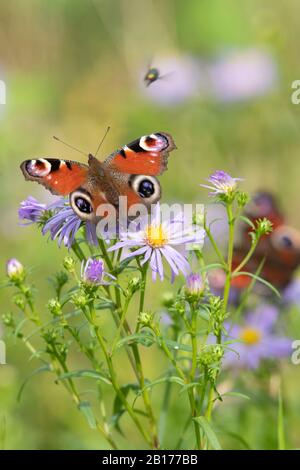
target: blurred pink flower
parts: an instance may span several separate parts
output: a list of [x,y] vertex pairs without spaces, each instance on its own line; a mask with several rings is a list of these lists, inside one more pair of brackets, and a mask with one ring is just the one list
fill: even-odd
[[245,100],[254,98],[265,94],[274,88],[278,78],[278,72],[276,64],[272,56],[263,50],[252,48],[251,49],[232,51],[222,55],[210,65],[208,65],[207,71],[209,76],[208,91],[215,100],[223,102],[232,102]]

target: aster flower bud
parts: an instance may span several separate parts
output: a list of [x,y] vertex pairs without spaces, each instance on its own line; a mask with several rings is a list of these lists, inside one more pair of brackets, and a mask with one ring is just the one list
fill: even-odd
[[88,295],[82,291],[75,293],[72,297],[72,301],[75,306],[79,308],[84,308],[89,304],[91,299],[90,299]]
[[209,300],[210,316],[210,321],[211,329],[214,335],[217,336],[221,333],[224,320],[228,317],[228,313],[224,311],[224,304],[223,299],[217,296],[211,296]]
[[23,296],[18,294],[14,296],[13,301],[16,306],[22,310],[26,309],[25,308],[25,300]]
[[50,329],[46,331],[42,334],[42,336],[47,343],[52,343],[56,341],[57,339],[57,334],[55,330],[54,329]]
[[142,326],[146,326],[151,327],[153,322],[153,314],[146,312],[140,312],[138,319],[138,323]]
[[25,276],[25,271],[23,266],[17,259],[13,258],[11,258],[11,259],[7,261],[6,268],[7,275],[11,281],[16,282],[24,280]]
[[202,295],[204,291],[204,286],[201,275],[198,273],[190,273],[186,278],[186,282],[185,291],[187,299],[191,301],[195,301],[199,299]]
[[264,219],[258,219],[256,222],[255,234],[256,238],[259,238],[264,235],[267,235],[272,232],[273,228],[272,227],[273,223],[266,218],[262,218]]
[[2,315],[2,320],[5,326],[13,328],[16,326],[15,323],[13,315],[11,312],[9,312]]
[[224,354],[224,351],[222,346],[218,344],[214,345],[210,345],[206,347],[205,348],[201,353],[198,361],[200,365],[207,367],[211,366],[214,364],[218,364],[222,358]]
[[243,208],[249,203],[250,199],[249,195],[245,192],[238,192],[237,197],[237,203],[240,208]]
[[75,264],[76,264],[75,260],[71,257],[70,256],[66,256],[63,261],[63,265],[66,270],[70,273],[74,273],[75,269]]
[[133,294],[139,290],[141,283],[140,279],[138,277],[134,277],[129,280],[128,285],[126,291],[126,295],[127,297],[131,297]]
[[51,314],[56,317],[62,315],[62,308],[60,302],[56,299],[53,298],[48,301],[47,307]]

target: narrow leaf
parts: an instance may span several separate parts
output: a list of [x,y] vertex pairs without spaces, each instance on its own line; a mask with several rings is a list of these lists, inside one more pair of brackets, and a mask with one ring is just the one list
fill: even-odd
[[220,450],[222,449],[217,437],[210,424],[207,419],[203,416],[200,416],[192,419],[198,424],[200,428],[203,432],[207,439],[211,447],[215,450]]
[[60,375],[57,379],[58,381],[63,380],[75,378],[81,378],[83,377],[88,378],[92,378],[103,382],[108,385],[111,385],[111,382],[108,377],[107,377],[99,372],[91,370],[76,370],[78,371],[73,371],[66,373]]
[[19,390],[17,397],[17,401],[20,401],[25,387],[30,380],[30,379],[39,374],[44,372],[48,372],[52,370],[50,364],[48,364],[46,365],[41,367],[32,372],[23,382]]
[[84,415],[91,429],[96,429],[97,425],[95,417],[92,409],[90,403],[86,401],[83,401],[78,404],[78,408]]
[[250,400],[250,397],[246,395],[239,392],[226,392],[226,393],[219,395],[223,398],[224,397],[234,397],[246,399],[246,400]]
[[280,298],[281,296],[278,290],[270,283],[261,277],[249,272],[240,271],[233,275],[233,277],[244,276],[248,276],[253,278],[254,279],[255,279],[266,286],[272,291],[276,294],[276,296]]
[[127,336],[119,341],[116,345],[116,349],[120,348],[125,345],[128,344],[133,343],[137,343],[141,344],[146,347],[148,347],[155,343],[155,339],[152,335],[143,333],[138,333],[140,334],[135,334]]

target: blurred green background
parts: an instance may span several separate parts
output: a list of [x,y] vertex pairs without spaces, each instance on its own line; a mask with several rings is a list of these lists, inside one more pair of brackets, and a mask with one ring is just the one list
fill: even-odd
[[[300,106],[291,104],[291,83],[300,77],[299,49],[300,39],[300,3],[296,0],[243,0],[162,0],[13,0],[6,2],[2,0],[0,4],[0,79],[5,80],[7,89],[7,104],[0,106],[0,145],[1,267],[9,257],[16,257],[32,269],[32,277],[39,290],[38,304],[42,311],[50,294],[47,278],[56,271],[66,251],[40,235],[35,227],[22,228],[18,225],[17,212],[19,202],[30,194],[45,202],[51,200],[42,187],[25,182],[18,167],[22,160],[36,156],[57,156],[84,161],[84,157],[52,140],[52,135],[57,135],[84,150],[94,152],[107,125],[112,128],[101,149],[101,158],[138,136],[160,130],[171,132],[179,149],[171,155],[168,171],[161,177],[164,201],[205,202],[206,194],[198,186],[213,170],[221,168],[236,176],[245,178],[244,187],[251,191],[259,188],[270,189],[278,194],[291,225],[300,228],[299,196],[300,154]],[[27,386],[20,403],[15,399],[22,380],[37,365],[28,361],[21,345],[11,340],[7,346],[7,365],[0,367],[0,448],[45,449],[105,448],[106,444],[86,424],[83,417],[74,408],[62,388],[54,384],[48,376],[40,375]],[[200,93],[171,106],[161,106],[144,92],[141,77],[151,59],[153,66],[157,57],[187,56],[210,63],[223,51],[232,48],[239,49],[256,48],[266,50],[272,56],[278,70],[277,84],[268,93],[252,99],[224,103]],[[254,448],[276,448],[276,397],[265,403],[261,395],[261,384],[256,384],[245,374],[251,402],[232,401],[215,411],[216,421],[222,427],[246,438]],[[299,381],[300,368],[286,364],[282,369],[289,445],[299,447],[300,386]],[[173,393],[173,408],[169,423],[169,446],[179,436],[185,407],[174,388]],[[148,377],[158,378],[163,366],[160,353],[144,350]],[[147,301],[148,309],[160,308],[159,297],[167,283],[154,285]],[[227,448],[241,448],[236,437],[223,434],[220,438]],[[9,309],[8,291],[0,291],[1,314]],[[138,443],[138,438],[125,417],[124,426],[127,436]],[[153,401],[159,406],[160,394],[159,389],[153,393]],[[128,382],[126,370],[122,370],[122,378]],[[129,444],[120,438],[121,447]],[[176,70],[169,82],[176,79]]]

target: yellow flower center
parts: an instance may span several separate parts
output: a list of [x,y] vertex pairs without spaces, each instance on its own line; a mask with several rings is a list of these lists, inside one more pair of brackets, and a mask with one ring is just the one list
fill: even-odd
[[157,225],[149,225],[146,227],[145,234],[145,240],[147,244],[154,248],[159,248],[163,246],[167,243],[168,239],[168,237],[161,224]]
[[253,345],[259,343],[261,339],[262,335],[260,331],[256,329],[251,327],[248,327],[243,329],[240,335],[241,339],[247,344],[249,345]]

